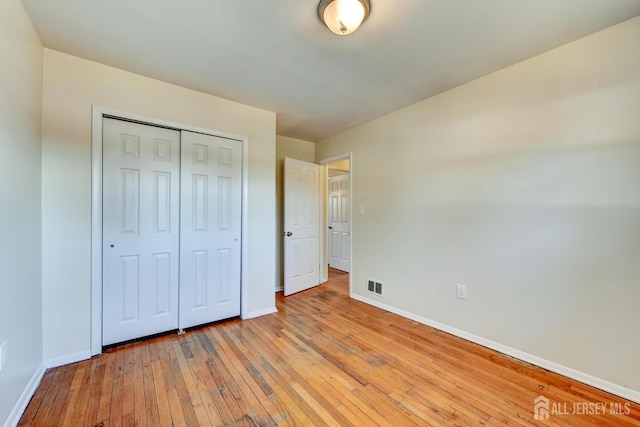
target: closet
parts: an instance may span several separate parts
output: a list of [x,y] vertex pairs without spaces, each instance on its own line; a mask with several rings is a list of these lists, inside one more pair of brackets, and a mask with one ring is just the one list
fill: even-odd
[[108,345],[175,329],[181,329],[240,315],[242,157],[242,142],[222,137],[131,122],[105,117],[103,121],[103,270],[102,345]]

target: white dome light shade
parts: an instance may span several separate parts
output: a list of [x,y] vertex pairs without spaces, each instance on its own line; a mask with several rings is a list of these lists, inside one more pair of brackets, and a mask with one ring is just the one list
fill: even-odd
[[340,35],[348,35],[355,31],[368,16],[370,8],[369,0],[323,0],[319,3],[318,10],[318,14],[323,23],[334,33]]

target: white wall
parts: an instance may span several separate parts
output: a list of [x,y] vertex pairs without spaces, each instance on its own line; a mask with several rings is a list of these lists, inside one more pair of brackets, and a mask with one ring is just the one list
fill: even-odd
[[[320,159],[353,150],[353,204],[366,206],[365,216],[353,216],[353,285],[357,295],[576,370],[625,388],[638,400],[640,393],[640,342],[637,329],[640,324],[640,47],[640,21],[639,17],[316,143],[316,158]],[[374,297],[364,289],[367,276],[386,282],[385,298]],[[455,285],[468,285],[467,301],[455,297]]]
[[[6,341],[6,363],[0,373],[0,425],[13,423],[20,414],[15,408],[28,402],[29,394],[27,390],[32,379],[37,382],[42,372],[41,262],[40,252],[41,248],[41,149],[42,46],[19,0],[0,1],[0,56],[2,63],[0,70],[0,344]],[[23,392],[28,394],[20,400]]]
[[43,131],[43,286],[44,360],[68,361],[88,354],[90,347],[90,333],[91,167],[91,122],[92,104],[155,118],[247,137],[249,142],[248,203],[248,247],[243,248],[248,254],[249,314],[268,310],[275,307],[274,289],[275,243],[273,230],[275,226],[275,113],[240,104],[148,78],[54,51],[44,49]]
[[276,239],[277,244],[276,249],[277,258],[276,261],[276,289],[279,290],[283,289],[284,281],[284,254],[283,235],[284,205],[284,198],[283,194],[284,188],[283,174],[284,168],[284,158],[287,157],[314,163],[315,148],[315,144],[307,141],[277,135],[276,140],[276,196],[277,216]]

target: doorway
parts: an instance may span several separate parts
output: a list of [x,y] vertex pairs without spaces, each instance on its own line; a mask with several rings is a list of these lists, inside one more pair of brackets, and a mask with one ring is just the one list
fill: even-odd
[[353,272],[352,258],[353,254],[353,226],[352,222],[353,214],[353,156],[351,152],[323,159],[319,162],[324,168],[325,182],[323,199],[324,233],[322,241],[323,245],[321,249],[323,270],[321,272],[321,282],[327,281],[329,276],[329,268],[347,273],[349,278],[349,291],[351,295],[351,276]]
[[350,259],[351,243],[350,228],[350,190],[349,159],[327,164],[328,184],[328,198],[327,202],[328,206],[327,223],[327,253],[329,267],[349,273],[351,261]]

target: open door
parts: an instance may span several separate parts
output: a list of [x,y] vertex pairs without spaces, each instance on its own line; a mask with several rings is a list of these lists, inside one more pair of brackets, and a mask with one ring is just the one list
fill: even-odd
[[320,222],[319,216],[320,174],[320,165],[290,158],[285,158],[284,167],[284,251],[285,255],[284,264],[285,275],[284,280],[284,292],[285,296],[311,288],[319,284],[319,266]]

